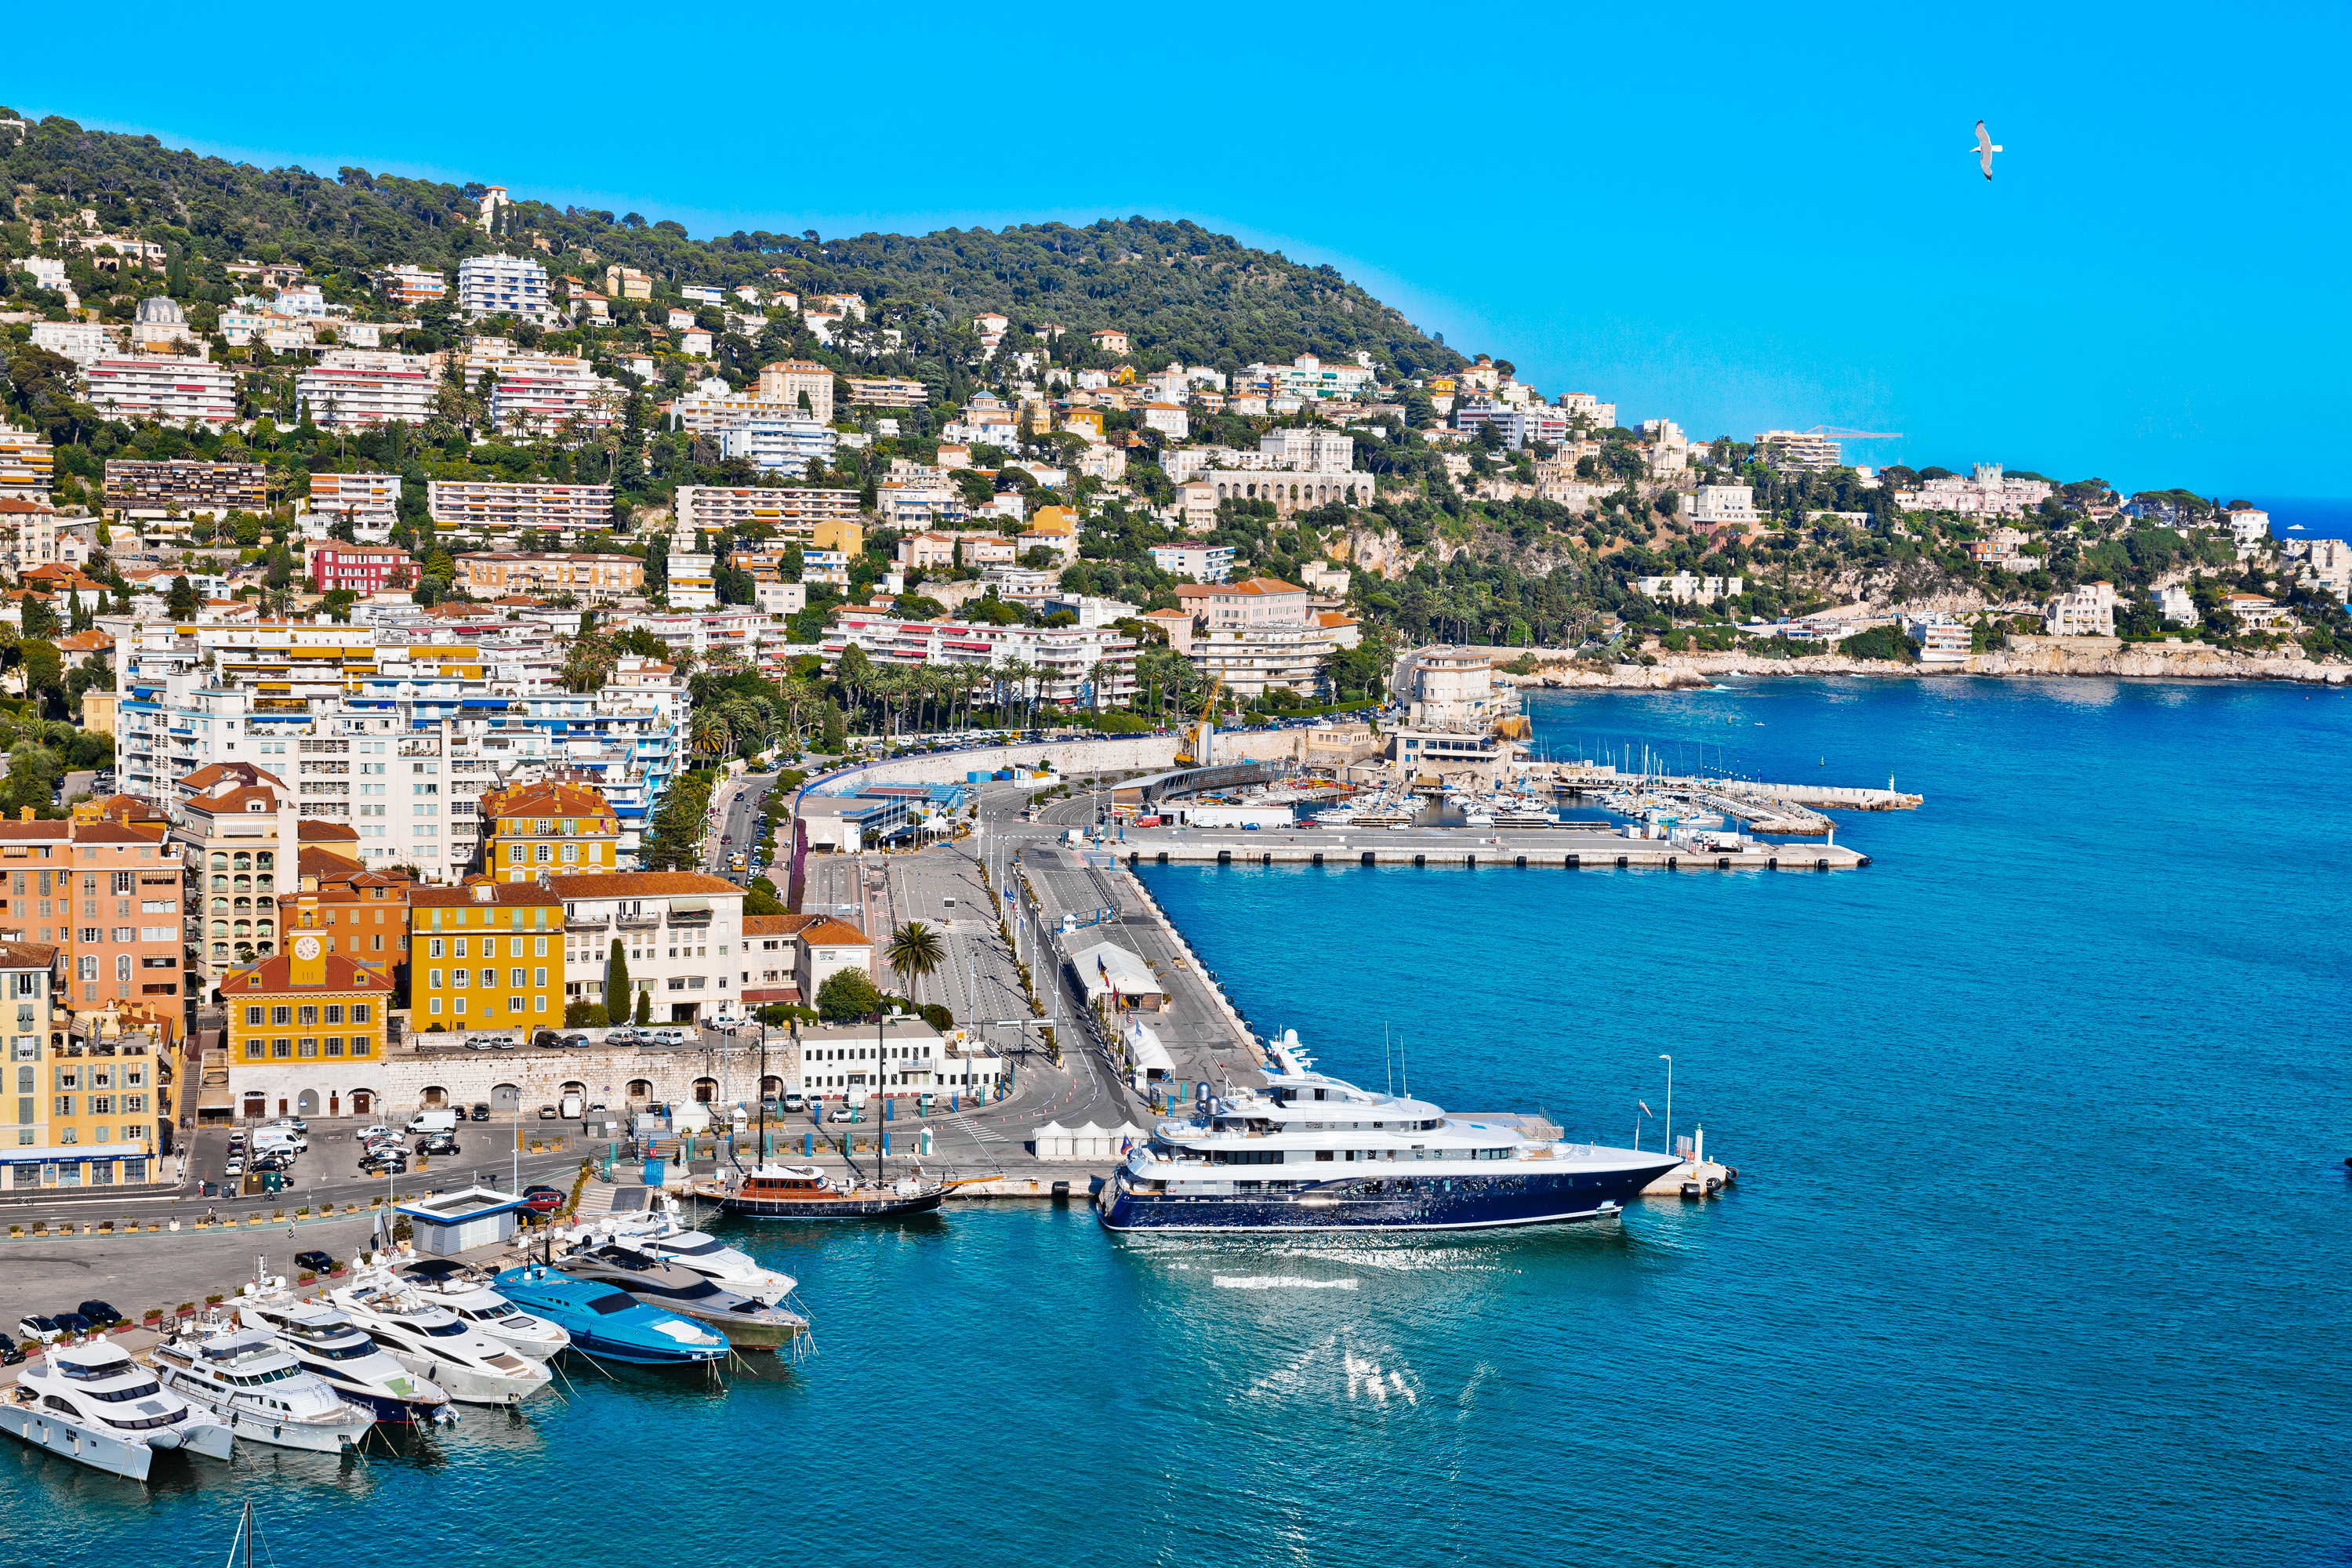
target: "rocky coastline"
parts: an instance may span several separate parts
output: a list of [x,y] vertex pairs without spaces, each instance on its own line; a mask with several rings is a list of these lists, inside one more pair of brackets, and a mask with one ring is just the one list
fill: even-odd
[[[1932,665],[1871,659],[1834,652],[1780,658],[1739,652],[1644,653],[1653,663],[1597,664],[1563,650],[1494,649],[1497,675],[1524,689],[1667,689],[1704,688],[1728,675],[1747,678],[1850,675],[1934,679],[1956,676],[2293,681],[2334,687],[2352,683],[2352,665],[2312,660],[2300,655],[2247,655],[2194,643],[2126,644],[2118,639],[2014,637],[2008,649],[1972,655],[1965,662]],[[1524,656],[1534,668],[1517,674],[1498,666]]]

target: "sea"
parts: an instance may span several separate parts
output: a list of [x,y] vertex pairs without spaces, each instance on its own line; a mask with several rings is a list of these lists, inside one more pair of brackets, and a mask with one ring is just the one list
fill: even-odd
[[1183,867],[1143,873],[1258,1028],[1295,1028],[1327,1069],[1469,1110],[1545,1110],[1574,1137],[1620,1144],[1697,1134],[1739,1177],[1718,1199],[1640,1203],[1618,1223],[1441,1238],[1115,1239],[1080,1205],[978,1206],[893,1228],[733,1225],[726,1234],[801,1279],[815,1353],[709,1378],[573,1366],[561,1395],[342,1464],[249,1448],[230,1467],[179,1462],[144,1490],[0,1441],[0,1563],[219,1563],[248,1498],[261,1524],[260,1563],[966,1564],[2339,1564],[2352,1560],[2346,1300],[2352,1268],[2352,1100],[2344,1064],[2352,838],[2343,833],[2352,693],[2269,685],[1887,679],[1731,680],[1710,691],[1532,697],[1538,743],[1556,755],[1642,754],[1748,776],[1915,790],[1919,810],[1843,814],[1839,835],[1874,863],[1843,874]]

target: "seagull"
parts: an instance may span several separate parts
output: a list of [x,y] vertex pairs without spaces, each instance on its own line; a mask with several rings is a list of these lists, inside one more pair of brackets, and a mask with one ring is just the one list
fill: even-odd
[[1991,142],[1983,120],[1979,120],[1976,124],[1975,131],[1980,166],[1988,182],[1992,178],[1992,163],[1991,154],[2003,151],[2002,146]]

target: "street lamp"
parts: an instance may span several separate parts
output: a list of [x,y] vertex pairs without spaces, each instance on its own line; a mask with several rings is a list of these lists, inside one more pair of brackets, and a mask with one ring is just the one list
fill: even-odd
[[1667,1090],[1665,1117],[1664,1129],[1665,1151],[1670,1153],[1675,1152],[1672,1131],[1672,1080],[1673,1058],[1670,1054],[1661,1053],[1659,1058],[1666,1062]]

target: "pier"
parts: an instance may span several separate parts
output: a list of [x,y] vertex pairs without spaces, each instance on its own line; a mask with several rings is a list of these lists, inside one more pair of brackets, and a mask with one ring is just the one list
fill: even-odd
[[1288,865],[1603,870],[1825,872],[1858,869],[1871,864],[1870,857],[1834,843],[1794,845],[1717,835],[1697,843],[1626,837],[1618,833],[1570,829],[1368,828],[1339,830],[1248,831],[1130,827],[1090,851],[1129,866],[1151,864]]

